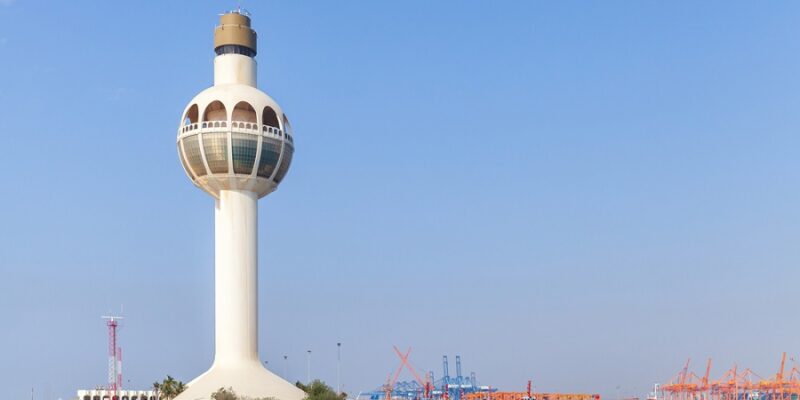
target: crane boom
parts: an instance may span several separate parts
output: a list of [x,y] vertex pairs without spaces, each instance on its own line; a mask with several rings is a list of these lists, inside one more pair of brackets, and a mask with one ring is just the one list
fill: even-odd
[[712,360],[713,359],[709,358],[707,364],[707,366],[705,374],[702,380],[703,391],[704,390],[708,387],[708,383],[710,371],[712,364]]
[[684,385],[688,376],[688,369],[691,359],[692,358],[688,358],[686,363],[682,371],[679,379],[679,383],[680,385]]
[[396,346],[393,346],[394,351],[396,352],[398,356],[401,360],[401,368],[405,365],[412,374],[416,380],[419,385],[424,388],[426,386],[423,380],[413,367],[408,360],[408,356],[410,352],[410,347],[409,349],[405,356],[404,356]]

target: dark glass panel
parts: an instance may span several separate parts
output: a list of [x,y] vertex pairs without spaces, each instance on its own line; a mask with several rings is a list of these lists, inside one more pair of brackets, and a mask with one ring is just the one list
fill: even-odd
[[274,179],[276,183],[280,183],[288,171],[290,165],[292,160],[294,150],[292,145],[288,142],[284,142],[283,158],[281,159],[281,163],[279,168]]
[[237,133],[233,133],[231,138],[232,140],[232,151],[234,172],[238,174],[251,174],[255,162],[257,147],[257,136],[255,135]]
[[276,140],[264,137],[262,142],[261,155],[258,168],[258,176],[268,178],[271,176],[278,162],[281,146],[280,142]]
[[255,57],[256,51],[247,47],[239,45],[229,44],[216,47],[214,52],[218,55],[229,54],[239,54],[244,55],[250,57]]

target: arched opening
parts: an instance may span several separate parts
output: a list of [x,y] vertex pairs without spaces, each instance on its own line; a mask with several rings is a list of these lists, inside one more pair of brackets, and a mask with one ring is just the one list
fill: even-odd
[[205,121],[227,121],[227,112],[225,106],[219,101],[214,101],[207,106],[204,112],[203,119]]
[[262,124],[265,125],[280,129],[279,121],[275,111],[270,107],[268,106],[263,109],[262,115]]
[[188,110],[184,118],[184,125],[186,125],[193,124],[198,122],[199,113],[197,104],[193,104]]
[[101,396],[95,395],[93,398],[93,400],[101,400],[100,397]]
[[84,397],[83,395],[83,400],[91,400],[91,397],[89,395],[85,395]]
[[[237,121],[241,121],[255,123],[256,121],[256,113],[253,107],[248,103],[244,101],[237,103],[233,110],[232,116],[232,120]],[[243,127],[244,127],[244,124],[239,124]]]

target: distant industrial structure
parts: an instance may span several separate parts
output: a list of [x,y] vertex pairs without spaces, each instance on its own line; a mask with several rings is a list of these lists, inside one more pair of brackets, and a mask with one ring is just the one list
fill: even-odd
[[708,359],[704,375],[701,377],[689,371],[690,359],[686,363],[681,371],[668,383],[660,386],[656,393],[656,400],[798,400],[800,396],[800,370],[796,364],[786,373],[786,352],[782,356],[779,368],[775,375],[768,378],[763,378],[749,368],[739,369],[736,364],[730,369],[718,380],[709,380],[712,360]]
[[525,392],[503,392],[481,393],[473,393],[465,396],[465,400],[600,400],[600,394],[594,394],[562,393],[537,393],[531,392],[529,383],[529,389]]
[[[451,377],[449,373],[449,367],[447,355],[443,356],[443,372],[440,379],[436,380],[433,370],[421,376],[408,360],[412,348],[410,348],[403,354],[395,345],[394,350],[400,360],[400,364],[394,372],[388,376],[385,384],[370,392],[361,395],[368,396],[370,400],[405,399],[411,400],[428,399],[445,399],[462,400],[466,394],[480,392],[489,392],[493,390],[487,386],[479,387],[473,371],[468,378],[462,374],[461,359],[460,355],[456,355],[456,376]],[[403,369],[407,369],[415,378],[411,381],[398,381],[399,376]]]
[[117,329],[119,325],[119,321],[124,317],[118,316],[103,316],[102,318],[106,320],[108,331],[108,344],[109,348],[108,369],[108,390],[112,392],[114,396],[118,390],[122,390],[122,350],[117,341]]
[[78,400],[158,400],[158,393],[153,390],[124,390],[122,384],[122,349],[119,343],[117,333],[120,320],[124,318],[120,316],[103,316],[108,330],[108,369],[107,386],[100,385],[94,389],[85,389],[76,391]]
[[[455,355],[456,376],[450,376],[448,359],[447,355],[442,355],[442,374],[440,379],[436,380],[433,370],[421,376],[408,360],[412,348],[403,353],[395,345],[394,350],[400,361],[400,365],[394,372],[388,376],[385,384],[374,390],[360,395],[356,400],[363,400],[367,398],[371,400],[600,400],[600,396],[596,394],[544,393],[532,393],[531,381],[528,381],[527,392],[499,392],[496,387],[478,384],[475,372],[470,372],[469,376],[465,376],[462,371],[461,355]],[[415,378],[411,381],[398,381],[399,376],[403,369],[407,369]],[[690,400],[688,399],[669,399],[673,400]]]

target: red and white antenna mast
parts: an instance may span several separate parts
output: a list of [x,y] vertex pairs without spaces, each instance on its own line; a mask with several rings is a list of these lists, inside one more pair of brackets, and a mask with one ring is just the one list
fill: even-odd
[[112,400],[118,399],[117,392],[122,389],[122,352],[117,343],[117,329],[119,325],[119,320],[124,318],[120,316],[102,316],[106,321],[108,329],[108,357],[108,389],[113,392],[112,396]]

